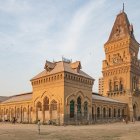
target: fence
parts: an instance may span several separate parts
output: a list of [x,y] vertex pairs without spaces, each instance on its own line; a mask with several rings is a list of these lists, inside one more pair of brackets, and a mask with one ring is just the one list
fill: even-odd
[[122,121],[122,119],[126,116],[117,117],[119,116],[115,117],[103,117],[102,114],[99,116],[96,115],[98,114],[84,116],[80,115],[74,115],[73,119],[72,117],[71,119],[69,114],[65,116],[64,119],[65,124],[89,124],[102,123],[106,123],[115,122]]

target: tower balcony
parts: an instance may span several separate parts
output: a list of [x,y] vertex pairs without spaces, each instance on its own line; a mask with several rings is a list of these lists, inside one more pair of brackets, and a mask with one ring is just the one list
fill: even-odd
[[110,98],[112,96],[125,95],[126,94],[126,90],[116,90],[118,91],[112,90],[114,91],[107,91],[107,94]]
[[111,91],[107,91],[107,94],[109,97],[114,96],[123,95],[128,94],[132,96],[136,96],[140,95],[140,89],[138,90],[139,89],[135,90],[131,91],[133,90],[121,90],[113,91],[115,90]]

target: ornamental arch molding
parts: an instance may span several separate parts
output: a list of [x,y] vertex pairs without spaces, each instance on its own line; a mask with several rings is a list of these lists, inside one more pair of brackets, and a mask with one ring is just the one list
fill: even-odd
[[45,91],[41,94],[41,98],[43,99],[45,99],[43,98],[47,96],[50,100],[51,96],[51,92],[49,91]]
[[86,101],[89,103],[87,104],[91,104],[90,101],[90,99],[86,96],[82,93],[84,92],[79,91],[79,92],[74,93],[70,95],[66,98],[66,105],[69,105],[71,100],[73,100],[76,104],[77,102],[77,98],[80,97],[82,102],[82,104]]

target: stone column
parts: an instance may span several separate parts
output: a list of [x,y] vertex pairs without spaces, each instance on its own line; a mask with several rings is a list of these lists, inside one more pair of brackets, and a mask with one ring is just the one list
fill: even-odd
[[52,111],[51,102],[49,105],[49,109],[50,121],[52,118]]
[[5,118],[5,107],[4,109],[3,120],[4,122]]
[[11,122],[11,109],[9,107],[9,119]]
[[30,122],[29,117],[30,119],[30,111],[29,106],[28,104],[27,115],[27,122],[29,123]]
[[21,115],[20,114],[21,119],[20,119],[22,123],[22,113],[23,115],[22,109],[22,105],[21,108],[20,113]]
[[15,119],[17,119],[16,116],[16,111],[17,113],[16,109],[16,105],[15,107],[15,116],[14,114]]

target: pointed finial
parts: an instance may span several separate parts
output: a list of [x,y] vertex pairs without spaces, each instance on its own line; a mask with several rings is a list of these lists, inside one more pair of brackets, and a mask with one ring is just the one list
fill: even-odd
[[123,8],[122,12],[124,12],[124,6],[125,6],[123,2]]

